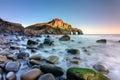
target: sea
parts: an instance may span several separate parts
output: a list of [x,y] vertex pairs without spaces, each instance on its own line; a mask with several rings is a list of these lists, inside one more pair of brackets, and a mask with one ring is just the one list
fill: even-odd
[[[80,64],[79,63],[79,67],[93,68],[93,65],[96,64],[103,64],[107,66],[109,70],[109,73],[106,75],[112,80],[120,80],[120,75],[119,77],[120,73],[120,41],[119,43],[120,38],[120,34],[111,34],[113,35],[109,34],[87,34],[85,35],[71,35],[71,39],[75,42],[65,42],[66,45],[70,48],[76,48],[80,50],[81,52],[80,57],[82,60]],[[99,43],[95,43],[97,42],[95,41],[101,39],[106,39],[107,41],[107,43],[105,44]],[[87,51],[86,52],[82,49],[87,49]]]
[[[120,38],[120,34],[86,34],[82,35],[70,35],[71,40],[69,41],[59,41],[59,38],[63,35],[50,35],[50,36],[54,42],[54,46],[44,46],[46,47],[36,51],[36,53],[32,53],[30,50],[24,49],[24,51],[29,53],[30,55],[31,56],[36,54],[40,54],[46,58],[52,55],[58,56],[59,58],[58,62],[55,65],[62,67],[65,71],[69,68],[71,67],[75,67],[86,68],[95,69],[92,67],[96,64],[104,64],[109,69],[109,73],[105,74],[107,76],[111,79],[109,80],[120,80],[120,41],[119,43]],[[19,38],[21,41],[15,44],[23,48],[26,48],[27,40],[30,39],[35,40],[33,41],[38,41],[39,43],[43,43],[44,39],[45,39],[46,35],[42,35],[41,37],[32,37],[19,36],[15,37],[16,36],[10,37],[8,38],[17,39]],[[68,62],[67,59],[72,57],[76,57],[80,58],[80,64],[73,64]],[[67,50],[68,49],[78,49],[80,51],[80,55],[74,56],[76,55],[68,55]],[[97,43],[96,41],[100,39],[106,39],[107,41],[107,43]],[[27,66],[21,65],[21,70],[23,69],[25,72],[24,68]],[[22,75],[22,71],[18,71],[21,73]],[[23,37],[24,37],[24,41],[23,38]],[[19,78],[18,80],[20,80]],[[66,76],[66,73],[65,74]]]

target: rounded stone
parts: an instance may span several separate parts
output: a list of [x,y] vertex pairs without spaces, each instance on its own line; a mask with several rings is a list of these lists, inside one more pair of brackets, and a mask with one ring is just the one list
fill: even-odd
[[34,69],[30,70],[26,72],[21,75],[21,80],[36,80],[36,78],[40,76],[41,72],[39,69]]
[[7,72],[6,79],[9,80],[16,80],[16,74],[13,72],[9,72],[8,74]]
[[40,76],[38,80],[55,80],[55,77],[50,73],[46,73],[48,74],[45,74],[41,76]]

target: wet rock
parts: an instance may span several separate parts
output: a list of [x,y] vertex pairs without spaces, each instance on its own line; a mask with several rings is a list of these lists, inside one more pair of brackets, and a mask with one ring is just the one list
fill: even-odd
[[55,64],[59,59],[59,57],[57,56],[49,56],[47,59],[47,61],[53,64]]
[[120,43],[120,39],[118,42]]
[[36,51],[37,53],[36,49],[32,49],[31,52],[35,53]]
[[44,58],[39,54],[35,54],[37,55],[33,55],[29,58],[31,59],[36,60],[42,60]]
[[44,48],[46,46],[44,44],[40,43],[38,46],[38,48]]
[[40,65],[40,61],[34,60],[30,60],[29,64],[30,63],[32,65]]
[[3,70],[4,69],[0,68],[0,74],[3,74]]
[[20,47],[16,46],[11,46],[10,49],[13,50],[20,50]]
[[51,41],[53,40],[49,37],[51,36],[47,36],[44,40],[43,44],[51,46],[55,44],[52,43],[55,41]]
[[16,80],[16,74],[13,72],[8,72],[6,76],[6,80]]
[[0,55],[0,62],[7,62],[8,61],[6,56],[4,56]]
[[6,62],[0,62],[0,66],[3,70],[4,66],[5,68]]
[[62,76],[64,74],[64,70],[60,67],[52,65],[47,64],[45,65],[41,65],[40,68],[41,69],[43,73],[51,73],[55,76]]
[[105,39],[101,39],[96,41],[98,43],[106,43],[108,41]]
[[46,73],[48,74],[45,74],[41,76],[39,76],[41,77],[37,79],[40,80],[55,80],[55,77],[50,73]]
[[1,51],[0,50],[0,55],[5,56],[12,54],[11,53],[7,51],[3,51],[5,50]]
[[32,69],[28,71],[27,71],[21,75],[21,80],[36,80],[36,78],[38,78],[40,76],[41,72],[39,69]]
[[76,68],[72,67],[74,68],[69,68],[67,71],[67,79],[70,80],[108,80],[108,78],[102,74],[100,73],[98,73],[92,70],[93,69],[81,68]]
[[7,58],[15,61],[17,60],[17,56],[13,54],[11,54],[7,56]]
[[100,72],[110,73],[109,72],[109,71],[108,67],[103,64],[97,64],[93,66],[94,69]]
[[5,67],[5,70],[9,72],[10,71],[17,72],[19,70],[20,64],[19,62],[13,62],[11,61],[7,63]]
[[35,46],[27,46],[27,49],[39,49]]
[[39,43],[37,42],[32,40],[28,40],[27,43],[27,45],[37,45]]
[[74,59],[70,60],[70,62],[76,64],[80,64],[80,60],[79,60]]
[[3,80],[2,74],[0,74],[0,80]]
[[29,57],[29,53],[21,52],[16,54],[18,59],[23,59],[27,57]]
[[60,38],[58,39],[61,41],[70,41],[70,36],[66,35],[65,35]]
[[67,52],[73,54],[78,55],[76,54],[80,54],[80,51],[77,49],[68,49]]

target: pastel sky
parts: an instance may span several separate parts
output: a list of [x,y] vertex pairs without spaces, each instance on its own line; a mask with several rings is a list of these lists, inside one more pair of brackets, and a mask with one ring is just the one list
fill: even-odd
[[37,23],[46,22],[51,20],[55,18],[59,18],[63,20],[65,22],[70,24],[74,27],[76,27],[82,29],[85,34],[120,34],[120,0],[0,0],[0,18],[4,19],[5,20],[13,22],[20,23],[25,27],[29,25]]

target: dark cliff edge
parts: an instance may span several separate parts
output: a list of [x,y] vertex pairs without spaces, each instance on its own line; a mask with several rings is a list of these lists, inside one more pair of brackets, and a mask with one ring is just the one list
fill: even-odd
[[17,23],[13,23],[8,21],[4,21],[3,19],[0,19],[0,34],[6,33],[9,34],[24,34],[24,28],[21,24]]

